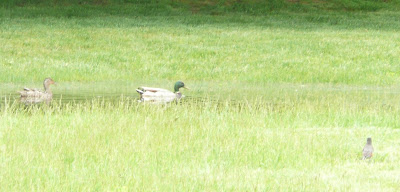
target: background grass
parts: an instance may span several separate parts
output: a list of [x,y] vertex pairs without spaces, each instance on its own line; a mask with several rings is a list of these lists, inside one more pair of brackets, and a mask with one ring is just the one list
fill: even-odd
[[40,6],[60,6],[83,5],[99,5],[103,6],[132,4],[137,5],[155,5],[185,8],[195,13],[206,13],[219,14],[229,12],[240,12],[250,14],[264,14],[276,10],[334,10],[357,11],[375,11],[383,9],[397,9],[400,2],[399,0],[329,0],[314,1],[312,0],[3,0],[0,4],[6,7],[39,5]]
[[[0,191],[258,191],[399,191],[399,117],[400,111],[399,80],[399,14],[396,10],[396,1],[326,1],[318,3],[311,1],[286,2],[268,1],[264,4],[260,1],[146,1],[134,2],[108,1],[43,1],[2,1],[0,12],[0,93]],[[188,96],[183,103],[162,106],[140,105],[135,102],[136,94],[134,88],[141,85],[169,88],[178,79],[183,80],[193,89],[183,92]],[[56,99],[50,106],[44,105],[25,106],[13,100],[12,93],[26,85],[40,85],[42,80],[49,76],[59,83],[54,89]],[[125,95],[111,101],[98,99],[67,103],[65,97],[76,92],[107,94],[112,92]],[[361,161],[361,151],[367,137],[372,137],[376,153],[372,161]],[[362,8],[365,3],[375,8]],[[60,102],[60,94],[65,95]]]
[[400,26],[398,20],[399,16],[398,12],[360,13],[350,13],[330,12],[326,13],[278,12],[265,16],[253,16],[237,14],[220,16],[196,15],[185,12],[168,15],[168,12],[146,11],[141,6],[111,6],[106,8],[96,7],[62,7],[52,8],[30,7],[2,9],[0,40],[3,47],[0,51],[0,82],[19,82],[40,81],[46,76],[50,76],[59,81],[88,81],[111,80],[133,81],[139,79],[181,79],[202,80],[206,79],[248,82],[276,82],[393,85],[399,83],[399,38],[398,31]]

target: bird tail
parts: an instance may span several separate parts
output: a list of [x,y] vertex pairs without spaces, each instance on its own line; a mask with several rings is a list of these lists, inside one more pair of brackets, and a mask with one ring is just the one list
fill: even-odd
[[19,93],[21,97],[23,97],[27,96],[27,95],[26,91],[18,91],[18,93]]
[[144,92],[144,91],[137,89],[136,90],[139,94],[143,94]]

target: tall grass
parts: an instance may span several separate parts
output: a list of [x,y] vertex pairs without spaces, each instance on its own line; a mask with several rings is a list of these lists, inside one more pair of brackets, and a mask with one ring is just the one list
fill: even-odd
[[[399,189],[397,184],[399,180],[397,161],[399,161],[398,144],[399,131],[391,128],[398,127],[399,105],[388,106],[368,104],[356,99],[354,103],[343,95],[332,98],[321,95],[313,95],[299,101],[283,96],[274,101],[257,100],[236,102],[228,101],[203,100],[199,102],[193,101],[161,106],[141,105],[129,99],[122,99],[115,103],[104,102],[100,100],[75,104],[60,104],[56,101],[51,105],[25,107],[17,103],[5,103],[0,111],[0,144],[1,190],[10,191],[37,190],[41,191],[68,190],[120,190],[125,191],[150,190],[173,191],[204,190],[210,191],[233,190],[276,190],[333,191],[376,190],[395,191]],[[376,152],[373,161],[360,161],[361,150],[367,136],[372,136]],[[312,101],[313,97],[320,98]],[[373,99],[372,103],[379,103]]]

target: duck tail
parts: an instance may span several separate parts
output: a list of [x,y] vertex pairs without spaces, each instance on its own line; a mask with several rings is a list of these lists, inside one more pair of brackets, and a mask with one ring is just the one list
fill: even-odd
[[136,90],[139,94],[143,94],[145,92],[139,89],[136,89]]
[[21,97],[25,97],[27,95],[26,91],[18,91],[18,93],[19,93]]

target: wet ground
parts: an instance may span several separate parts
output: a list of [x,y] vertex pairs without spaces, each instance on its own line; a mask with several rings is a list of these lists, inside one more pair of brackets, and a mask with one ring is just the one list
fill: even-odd
[[[185,100],[194,100],[198,101],[207,100],[219,100],[228,98],[232,101],[250,100],[253,98],[261,98],[273,102],[281,99],[292,100],[325,100],[350,99],[359,102],[375,102],[379,100],[384,103],[396,101],[400,100],[400,87],[394,86],[358,86],[322,84],[301,84],[279,83],[260,84],[254,83],[221,82],[217,83],[203,82],[189,82],[185,84],[191,89],[189,90],[182,90],[185,96]],[[57,82],[57,85],[52,86],[53,96],[53,101],[57,101],[62,103],[77,102],[85,102],[97,99],[108,101],[117,101],[122,98],[132,100],[137,100],[139,96],[135,89],[142,85],[169,89],[166,85],[173,84],[173,81],[167,83],[163,82],[154,83],[110,82],[97,82],[87,83],[71,82]],[[18,83],[0,83],[0,103],[4,103],[6,99],[10,102],[16,101],[20,101],[19,91],[25,87],[43,89],[40,82],[26,84]]]
[[[116,86],[112,84],[104,83],[59,83],[55,86],[51,87],[53,94],[53,100],[57,101],[66,102],[84,102],[89,101],[95,99],[114,100],[118,100],[122,97],[129,97],[133,99],[139,98],[135,90],[137,88],[128,88],[128,86]],[[43,88],[39,86],[32,85],[24,86],[21,84],[0,84],[0,98],[3,102],[7,97],[7,100],[12,101],[19,101],[20,99],[19,91],[23,90],[24,87],[31,88],[38,88],[39,90],[43,90]]]

